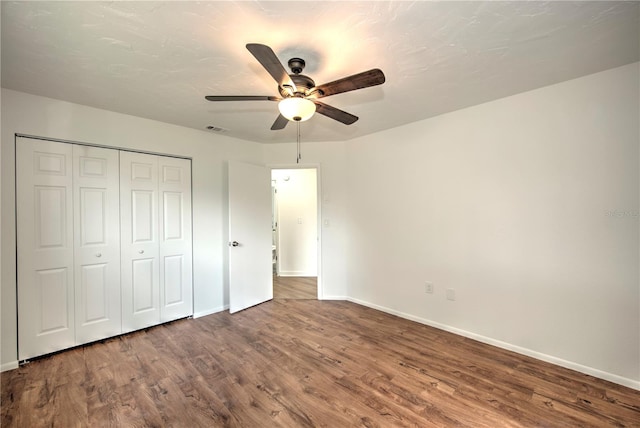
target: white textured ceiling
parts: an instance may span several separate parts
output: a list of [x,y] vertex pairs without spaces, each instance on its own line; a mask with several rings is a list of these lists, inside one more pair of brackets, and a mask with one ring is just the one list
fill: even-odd
[[277,115],[277,104],[269,101],[212,103],[205,100],[204,95],[277,95],[277,84],[244,47],[248,42],[270,45],[283,63],[297,55],[308,62],[304,72],[320,84],[373,68],[383,69],[387,79],[384,85],[329,97],[322,101],[361,117],[354,125],[347,126],[320,115],[302,124],[303,141],[328,141],[345,140],[554,83],[637,61],[640,55],[640,2],[457,2],[405,2],[401,1],[343,2],[283,2],[261,1],[187,2],[2,2],[2,87],[203,130],[208,124],[227,129],[226,135],[258,142],[291,142],[295,137],[295,125],[278,132],[269,129]]

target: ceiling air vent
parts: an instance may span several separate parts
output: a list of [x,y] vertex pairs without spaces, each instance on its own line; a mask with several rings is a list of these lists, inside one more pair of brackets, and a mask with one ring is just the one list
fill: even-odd
[[212,131],[221,133],[228,132],[228,129],[223,128],[211,125],[210,125],[206,127],[206,129]]

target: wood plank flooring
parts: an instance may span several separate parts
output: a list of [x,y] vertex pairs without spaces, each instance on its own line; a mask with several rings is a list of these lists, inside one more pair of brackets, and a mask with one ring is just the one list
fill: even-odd
[[193,320],[182,320],[42,358],[1,375],[1,427],[307,427],[386,427],[401,426],[430,427],[561,427],[640,426],[640,392],[347,302],[307,300],[274,300],[233,315],[224,312]]
[[275,299],[317,299],[317,277],[286,277],[274,275],[273,280],[273,290]]

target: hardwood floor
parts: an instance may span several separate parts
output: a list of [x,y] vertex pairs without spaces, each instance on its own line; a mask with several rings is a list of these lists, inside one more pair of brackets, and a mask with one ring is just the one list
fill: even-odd
[[286,277],[274,275],[273,280],[274,299],[317,299],[317,277]]
[[233,315],[224,312],[193,320],[182,320],[46,357],[1,375],[1,427],[80,426],[211,427],[215,426],[250,427],[364,426],[369,427],[409,426],[520,427],[640,426],[640,392],[347,302],[307,300],[274,300]]

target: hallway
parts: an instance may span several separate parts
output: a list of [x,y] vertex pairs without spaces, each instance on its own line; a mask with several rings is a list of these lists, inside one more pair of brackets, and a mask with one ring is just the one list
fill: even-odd
[[284,277],[274,275],[273,280],[273,291],[274,299],[293,299],[297,300],[310,299],[317,300],[317,277]]

